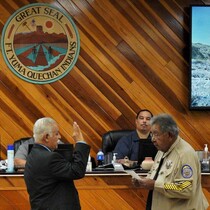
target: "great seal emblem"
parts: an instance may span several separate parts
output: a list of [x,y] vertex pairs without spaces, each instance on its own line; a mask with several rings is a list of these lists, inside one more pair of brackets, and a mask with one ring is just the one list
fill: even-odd
[[49,4],[35,3],[37,4],[30,4],[17,10],[8,20],[3,28],[2,37],[2,51],[5,62],[12,72],[22,79],[31,83],[38,84],[44,84],[54,82],[64,77],[74,66],[79,56],[80,44],[79,34],[74,22],[68,14]]

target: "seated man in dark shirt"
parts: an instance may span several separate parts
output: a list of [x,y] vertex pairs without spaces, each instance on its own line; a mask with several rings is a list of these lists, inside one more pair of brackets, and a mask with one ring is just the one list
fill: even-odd
[[128,135],[122,137],[118,142],[113,152],[113,153],[117,153],[116,158],[117,156],[117,162],[130,166],[140,164],[145,158],[146,157],[150,157],[154,158],[157,152],[156,148],[153,144],[151,140],[150,130],[151,128],[150,124],[150,120],[153,116],[153,115],[149,110],[145,109],[138,111],[135,121],[136,126],[136,130],[135,130]]

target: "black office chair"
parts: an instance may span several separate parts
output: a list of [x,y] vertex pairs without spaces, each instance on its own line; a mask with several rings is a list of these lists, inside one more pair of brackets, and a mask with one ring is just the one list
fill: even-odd
[[14,155],[18,149],[20,145],[31,138],[33,137],[25,137],[14,141],[13,146],[14,144]]
[[104,163],[108,165],[109,164],[111,164],[113,156],[113,150],[114,150],[117,143],[120,138],[127,135],[134,130],[111,130],[113,131],[109,131],[102,135],[102,151],[104,152],[105,158]]
[[127,135],[134,130],[113,130],[111,131],[106,132],[108,133],[103,134],[102,139],[102,150],[106,156],[107,152],[108,153],[112,152],[114,149],[119,139],[123,136]]

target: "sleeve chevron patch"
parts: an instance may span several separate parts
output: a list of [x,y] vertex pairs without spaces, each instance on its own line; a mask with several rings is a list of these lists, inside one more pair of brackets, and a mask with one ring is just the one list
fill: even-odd
[[187,188],[192,185],[192,182],[190,181],[185,181],[181,183],[178,183],[174,184],[176,183],[164,184],[164,189],[168,190],[177,191],[181,191],[185,189],[186,188]]

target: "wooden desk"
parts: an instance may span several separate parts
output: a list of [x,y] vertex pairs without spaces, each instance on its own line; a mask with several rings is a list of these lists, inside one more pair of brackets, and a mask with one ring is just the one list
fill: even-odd
[[[82,179],[75,181],[75,184],[78,190],[80,198],[81,204],[83,210],[102,210],[106,209],[109,210],[113,209],[118,210],[132,210],[130,209],[139,210],[144,210],[147,196],[147,190],[136,188],[131,184],[131,177],[124,173],[114,173],[97,172],[93,173],[87,173],[85,177]],[[30,208],[28,197],[23,177],[23,174],[0,174],[0,210],[29,210]],[[210,203],[210,174],[202,174],[202,182],[203,190]],[[146,175],[144,172],[142,175]]]

